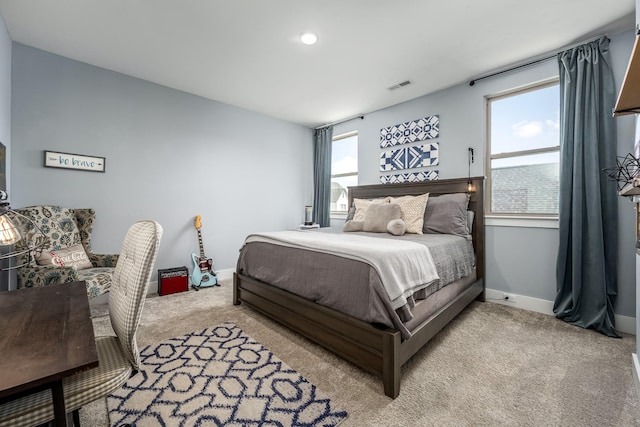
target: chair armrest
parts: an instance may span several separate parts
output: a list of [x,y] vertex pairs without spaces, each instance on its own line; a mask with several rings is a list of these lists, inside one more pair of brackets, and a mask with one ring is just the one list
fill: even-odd
[[73,267],[43,266],[35,266],[29,265],[17,269],[16,273],[18,280],[18,284],[20,288],[27,287],[34,287],[45,286],[54,284],[78,281],[77,270]]
[[115,267],[119,256],[119,254],[94,254],[92,253],[88,255],[90,260],[94,267]]

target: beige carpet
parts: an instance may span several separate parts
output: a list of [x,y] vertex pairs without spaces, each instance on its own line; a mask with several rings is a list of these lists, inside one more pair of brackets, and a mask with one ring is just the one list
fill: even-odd
[[[314,384],[350,415],[340,426],[631,426],[640,425],[638,402],[633,383],[631,354],[635,351],[635,337],[627,335],[622,339],[609,338],[595,332],[571,326],[552,317],[492,303],[474,303],[403,367],[400,397],[394,400],[384,396],[380,380],[271,321],[244,306],[231,306],[231,280],[224,280],[222,286],[160,297],[149,298],[146,302],[138,337],[141,347],[227,321],[235,324]],[[86,406],[80,411],[82,426],[108,426],[105,400]],[[96,334],[109,334],[110,329],[104,306],[95,306],[94,310]]]

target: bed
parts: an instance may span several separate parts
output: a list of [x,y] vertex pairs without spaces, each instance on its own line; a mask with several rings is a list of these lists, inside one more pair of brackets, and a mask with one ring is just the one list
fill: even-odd
[[[242,247],[234,279],[233,305],[243,303],[368,371],[382,377],[384,393],[394,399],[400,393],[401,367],[407,361],[471,302],[475,300],[484,301],[485,292],[484,275],[484,177],[475,177],[415,183],[368,185],[349,188],[349,206],[353,206],[355,199],[366,200],[386,197],[417,196],[429,193],[429,201],[443,195],[468,194],[468,211],[475,213],[468,218],[471,226],[470,234],[467,238],[473,260],[472,271],[464,270],[462,277],[454,277],[451,282],[435,287],[430,283],[431,294],[420,300],[408,299],[409,315],[403,315],[404,306],[399,307],[379,297],[375,290],[366,291],[366,283],[377,283],[382,272],[361,261],[303,249],[275,245],[267,241],[255,241]],[[325,279],[323,285],[349,289],[355,293],[358,287],[369,295],[356,297],[371,302],[371,313],[357,308],[357,304],[344,304],[350,297],[325,297],[325,290],[314,292],[313,288],[305,290],[295,288],[295,281],[304,282]],[[274,256],[291,261],[286,263],[271,262]],[[435,238],[437,234],[432,234],[435,241],[446,241],[446,236]],[[437,248],[433,259],[439,258]],[[386,311],[388,318],[381,318]]]

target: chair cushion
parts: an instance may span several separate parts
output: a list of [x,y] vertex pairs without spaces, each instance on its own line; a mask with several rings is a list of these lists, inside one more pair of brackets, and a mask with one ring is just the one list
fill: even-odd
[[[63,380],[63,385],[67,412],[71,412],[97,399],[106,397],[126,383],[132,372],[132,367],[123,354],[118,339],[114,337],[101,337],[96,340],[99,363],[98,367],[72,376]],[[53,420],[54,416],[51,393],[48,389],[11,401],[0,405],[0,426],[29,426],[36,425]]]
[[46,286],[59,283],[66,283],[78,281],[77,270],[71,267],[62,268],[52,267],[39,267],[35,268],[28,266],[26,267],[16,269],[17,282],[18,288],[37,287]]
[[18,279],[18,288],[47,286],[47,285],[77,281],[86,281],[87,291],[89,298],[93,298],[106,292],[110,289],[112,281],[112,276],[115,269],[112,267],[100,267],[81,270],[77,270],[73,268],[44,268],[42,267],[38,269],[30,268],[18,269],[16,274]]
[[133,372],[133,368],[123,353],[120,342],[116,336],[96,338],[96,343],[99,359],[99,366],[94,369],[82,372],[66,379],[64,385],[66,404],[69,411],[79,408],[99,398],[105,397],[125,384]]

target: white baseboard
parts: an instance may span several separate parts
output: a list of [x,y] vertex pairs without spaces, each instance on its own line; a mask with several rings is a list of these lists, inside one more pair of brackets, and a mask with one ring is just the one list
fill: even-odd
[[[515,307],[544,314],[554,316],[553,309],[553,301],[550,301],[487,288],[485,295],[487,300],[496,303]],[[636,335],[636,319],[632,317],[615,314],[616,329],[621,332]],[[226,280],[232,278],[236,268],[231,268],[216,271],[219,280]],[[158,294],[158,281],[152,281],[149,286],[148,295]],[[102,295],[91,300],[91,303],[107,302],[107,295]],[[503,298],[506,294],[510,298],[506,300]],[[638,389],[640,394],[640,386]]]
[[636,318],[627,316],[619,315],[616,314],[615,317],[616,326],[616,330],[625,333],[636,335]]
[[220,280],[225,280],[234,278],[233,277],[233,273],[235,273],[235,268],[231,268],[229,269],[218,270],[217,269],[216,274]]
[[632,353],[632,365],[634,381],[637,397],[640,402],[640,366],[637,355],[636,353]]
[[[532,311],[553,316],[553,301],[551,301],[535,298],[486,288],[486,299],[489,301]],[[625,333],[636,335],[636,319],[632,317],[615,314],[616,330]],[[506,294],[510,298],[506,300],[503,298]]]
[[[234,268],[229,268],[222,270],[216,270],[215,272],[218,277],[218,281],[219,280],[233,279],[233,274],[237,270]],[[153,280],[155,281],[149,282],[149,290],[147,291],[147,295],[158,295],[158,280]],[[104,301],[101,299],[93,298],[91,302],[95,304],[95,303],[106,302],[106,298]],[[97,298],[101,298],[104,295],[101,295]]]

